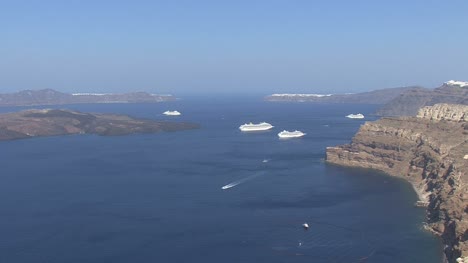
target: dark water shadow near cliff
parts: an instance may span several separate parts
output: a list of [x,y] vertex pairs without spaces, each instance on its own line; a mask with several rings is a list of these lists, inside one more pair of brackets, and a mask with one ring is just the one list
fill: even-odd
[[[354,191],[365,192],[361,201],[368,204],[366,212],[357,219],[350,220],[350,226],[354,228],[359,228],[365,233],[366,237],[375,247],[372,257],[375,260],[389,261],[396,260],[403,255],[407,258],[412,258],[417,262],[424,262],[427,260],[434,260],[434,255],[437,262],[442,262],[442,250],[441,241],[436,237],[422,228],[425,221],[425,210],[414,206],[414,203],[419,199],[411,184],[402,178],[394,177],[380,171],[372,169],[346,167],[330,164],[326,164],[326,172],[327,176],[338,178],[345,176],[353,176],[353,180],[348,182]],[[411,248],[411,244],[418,244],[421,248],[430,247],[432,242],[438,243],[438,249],[432,250],[434,254],[420,255],[414,254]],[[407,248],[395,253],[394,249],[400,246]],[[396,233],[398,235],[385,235],[387,231]],[[387,204],[400,204],[398,205],[389,205]]]

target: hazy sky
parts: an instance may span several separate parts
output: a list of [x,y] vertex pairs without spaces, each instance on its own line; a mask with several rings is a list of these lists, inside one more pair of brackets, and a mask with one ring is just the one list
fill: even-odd
[[292,92],[327,93],[364,91],[381,88],[414,85],[434,87],[449,79],[468,80],[468,1],[394,0],[390,1],[366,0],[321,1],[271,0],[233,0],[145,1],[91,0],[87,1],[55,0],[0,0],[0,93],[26,89],[51,88],[67,92],[102,92],[143,91],[178,94],[190,92],[253,92],[257,93]]

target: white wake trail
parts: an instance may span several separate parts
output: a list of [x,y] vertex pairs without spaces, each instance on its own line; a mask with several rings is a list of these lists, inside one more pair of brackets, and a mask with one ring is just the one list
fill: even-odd
[[265,173],[265,171],[261,171],[249,176],[238,180],[228,184],[222,187],[220,188],[224,190],[231,188],[248,181],[253,179]]

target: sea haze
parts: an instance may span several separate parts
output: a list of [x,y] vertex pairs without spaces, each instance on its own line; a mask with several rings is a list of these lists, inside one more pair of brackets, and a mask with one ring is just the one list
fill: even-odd
[[[373,171],[332,166],[324,163],[325,147],[349,142],[363,121],[374,119],[370,115],[377,106],[335,104],[281,103],[264,102],[259,98],[227,98],[205,99],[191,97],[172,102],[153,104],[116,104],[72,105],[66,107],[80,111],[121,113],[137,117],[164,120],[178,120],[200,123],[201,129],[179,132],[113,137],[82,135],[41,138],[4,142],[0,143],[0,262],[78,262],[234,262],[376,262],[383,263],[406,262],[440,262],[442,254],[440,241],[422,229],[425,210],[412,207],[417,197],[408,182]],[[267,121],[276,127],[265,132],[245,133],[239,131],[238,126],[249,121],[256,122]],[[284,129],[302,131],[308,134],[301,139],[279,140],[276,134]],[[183,114],[177,118],[161,115],[165,110],[178,110]],[[367,119],[360,120],[344,118],[351,113],[363,113]],[[308,232],[300,227],[305,221],[311,226]],[[224,190],[222,186],[234,183],[234,187]],[[20,108],[0,108],[4,112]]]

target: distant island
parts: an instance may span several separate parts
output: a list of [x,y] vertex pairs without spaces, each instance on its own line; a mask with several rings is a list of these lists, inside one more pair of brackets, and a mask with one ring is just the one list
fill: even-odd
[[292,94],[288,93],[280,94],[273,94],[265,97],[265,101],[278,102],[301,102],[324,103],[344,103],[367,104],[384,104],[399,96],[401,94],[408,91],[416,89],[420,89],[421,87],[412,86],[408,87],[391,88],[376,90],[368,92],[357,93],[343,94]]
[[61,92],[51,89],[44,89],[42,90],[25,90],[14,93],[0,94],[0,106],[29,106],[52,105],[77,104],[88,103],[156,103],[166,101],[171,101],[175,100],[175,97],[171,95],[165,95],[151,94],[144,92],[120,93],[76,93],[70,94]]
[[53,109],[46,109],[42,110],[28,110],[12,113],[0,114],[0,141],[38,137],[75,134],[95,134],[103,136],[109,136],[124,135],[140,133],[154,133],[162,131],[174,131],[192,129],[198,128],[198,125],[190,123],[164,122],[152,120],[132,118],[124,115],[81,113],[76,111]]
[[468,105],[468,82],[450,80],[446,82],[441,86],[435,89],[431,89],[415,86],[385,89],[376,90],[368,92],[349,94],[273,94],[265,97],[265,101],[278,102],[300,102],[323,103],[344,103],[367,104],[381,104],[382,106],[374,113],[379,116],[415,116],[421,107],[434,105],[438,103],[444,103]]

